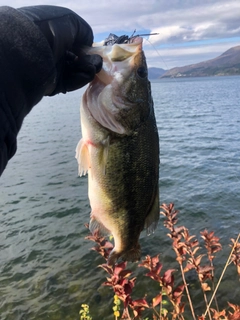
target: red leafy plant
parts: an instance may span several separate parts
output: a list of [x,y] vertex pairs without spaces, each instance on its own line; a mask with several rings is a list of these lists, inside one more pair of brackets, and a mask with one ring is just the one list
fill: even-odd
[[[203,240],[207,253],[208,264],[202,264],[202,258],[207,254],[199,254],[200,247],[199,242],[194,235],[190,235],[189,230],[183,226],[176,226],[178,220],[177,217],[178,211],[174,209],[174,204],[170,203],[169,205],[163,204],[160,208],[164,210],[159,213],[165,216],[164,226],[171,231],[168,235],[172,240],[172,247],[176,254],[176,259],[179,264],[185,289],[187,296],[193,319],[198,319],[199,320],[206,319],[207,314],[209,319],[217,319],[216,315],[220,314],[216,298],[216,292],[221,281],[223,275],[231,259],[237,267],[238,273],[240,270],[240,245],[238,242],[240,234],[238,236],[237,240],[230,239],[233,244],[231,253],[216,287],[214,281],[214,270],[213,259],[215,258],[215,254],[222,249],[218,236],[217,238],[212,230],[210,233],[206,229],[200,233]],[[196,273],[201,286],[206,307],[205,313],[200,316],[196,317],[191,297],[188,288],[185,276],[185,273],[191,270],[195,270]],[[229,311],[228,315],[224,309],[226,319],[235,319],[238,313],[237,305],[229,304],[234,311],[233,313]],[[216,309],[209,309],[214,298],[215,299]],[[208,301],[207,294],[208,291],[213,291],[211,298]],[[210,310],[212,311],[213,316],[211,315]],[[220,316],[219,319],[223,319]]]
[[[240,243],[237,242],[233,239],[231,239],[232,245],[230,245],[232,248],[232,253],[231,258],[232,262],[236,265],[238,276],[240,276]],[[239,318],[240,320],[240,317]]]
[[[132,309],[134,318],[133,319],[140,318],[142,311],[149,307],[149,306],[145,298],[133,300],[131,296],[133,288],[135,285],[136,277],[129,278],[132,274],[131,270],[126,269],[127,262],[122,262],[111,266],[107,264],[102,264],[98,266],[105,270],[108,274],[107,280],[102,285],[112,287],[115,294],[123,303],[123,308],[122,319],[132,319],[130,315],[129,311],[129,307]],[[112,243],[103,238],[96,235],[91,235],[86,238],[93,241],[97,243],[93,249],[101,255],[107,260],[110,253],[113,247]]]
[[[232,243],[232,250],[227,261],[224,269],[216,285],[215,286],[214,266],[213,261],[217,252],[219,252],[222,248],[218,238],[213,231],[209,232],[206,229],[200,233],[206,249],[206,254],[200,253],[201,246],[195,235],[191,235],[188,229],[183,226],[177,226],[178,221],[177,216],[179,212],[174,207],[174,203],[168,205],[162,204],[160,213],[165,217],[164,225],[169,231],[168,236],[172,241],[172,247],[176,255],[176,259],[179,265],[181,273],[182,284],[175,286],[175,281],[174,276],[178,270],[174,269],[169,269],[164,272],[162,264],[159,259],[159,255],[152,257],[148,255],[141,262],[138,266],[149,270],[145,275],[160,284],[160,292],[148,302],[147,294],[141,299],[133,299],[132,294],[137,278],[132,276],[133,272],[127,268],[127,262],[121,262],[111,266],[105,263],[98,266],[106,271],[108,275],[107,280],[102,285],[112,287],[115,297],[123,302],[123,309],[121,319],[142,319],[143,310],[152,310],[152,319],[155,320],[184,320],[184,314],[187,300],[194,320],[217,319],[222,319],[233,320],[240,319],[240,306],[229,303],[229,309],[220,311],[216,299],[216,293],[225,271],[228,265],[232,262],[236,265],[238,274],[240,276],[240,245],[239,241],[240,233],[236,240],[231,239]],[[200,315],[196,316],[185,275],[190,269],[196,272],[202,291],[206,307],[205,311]],[[86,238],[97,243],[93,249],[99,253],[106,261],[113,247],[112,243],[104,238],[97,235],[90,235]],[[166,296],[172,307],[166,310],[162,305]],[[119,306],[113,308],[116,320],[120,315],[119,311]],[[210,308],[213,300],[214,298],[216,309]],[[211,293],[210,300],[206,293]],[[203,264],[202,261],[207,259],[208,262]],[[155,309],[159,306],[159,312]]]
[[144,267],[150,270],[145,276],[149,277],[160,284],[161,291],[156,297],[152,299],[152,307],[158,317],[164,319],[168,319],[166,311],[162,313],[162,308],[160,308],[160,314],[156,311],[155,307],[162,302],[163,295],[167,296],[173,307],[172,314],[172,319],[184,319],[182,315],[184,311],[185,304],[181,302],[182,297],[184,289],[184,285],[177,286],[175,289],[174,284],[174,275],[175,269],[170,269],[164,272],[162,276],[160,274],[163,266],[159,260],[159,255],[152,257],[152,258],[148,255],[145,260],[142,261],[139,265],[140,267]]

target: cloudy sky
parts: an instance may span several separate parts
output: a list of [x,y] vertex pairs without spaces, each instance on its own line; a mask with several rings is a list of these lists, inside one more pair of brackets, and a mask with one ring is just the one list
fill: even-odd
[[1,5],[8,5],[15,8],[23,6],[42,4],[46,4],[57,5],[67,7],[75,11],[81,16],[92,26],[96,42],[103,40],[110,32],[119,35],[126,34],[130,36],[136,28],[138,34],[156,32],[160,34],[153,36],[145,37],[144,48],[147,58],[148,66],[153,66],[165,69],[169,69],[176,66],[182,66],[214,58],[230,48],[234,46],[240,45],[240,0],[119,0],[54,0],[50,1],[44,0],[37,1],[31,0],[9,0],[5,2],[0,0]]

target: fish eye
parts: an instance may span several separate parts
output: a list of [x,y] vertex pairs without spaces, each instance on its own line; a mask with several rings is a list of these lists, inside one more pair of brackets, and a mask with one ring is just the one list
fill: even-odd
[[147,69],[144,67],[140,67],[137,69],[137,73],[140,78],[146,78],[147,76]]

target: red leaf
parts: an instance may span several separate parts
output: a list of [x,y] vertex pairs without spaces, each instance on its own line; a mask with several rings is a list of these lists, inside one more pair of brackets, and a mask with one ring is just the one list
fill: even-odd
[[130,270],[122,270],[121,272],[120,270],[119,277],[124,278],[125,278],[129,277],[132,273],[132,271]]
[[172,274],[175,270],[176,272],[176,269],[170,269],[166,271],[163,276],[163,282],[168,285],[174,284],[173,283],[174,279]]
[[150,272],[145,275],[156,281],[160,282],[160,277],[153,272]]
[[131,287],[132,289],[134,287],[136,279],[136,277],[133,278],[129,280],[128,279],[128,283]]
[[177,287],[173,292],[173,296],[174,298],[180,296],[183,292],[185,287],[183,286],[185,285],[181,285]]
[[206,283],[202,283],[201,286],[204,292],[205,291],[211,291],[211,289],[207,283],[205,282]]
[[128,283],[127,282],[124,286],[124,290],[126,294],[126,295],[130,295],[132,292],[132,286]]
[[184,273],[189,271],[194,268],[194,265],[190,263],[188,263],[184,269],[184,271],[183,269]]
[[112,275],[113,274],[113,270],[112,267],[106,264],[102,264],[97,267],[100,267],[105,270],[108,274]]
[[226,317],[226,310],[223,310],[219,312],[217,310],[210,308],[212,309],[210,309],[213,314],[213,319],[217,320],[222,319],[223,316],[226,320],[225,315]]
[[152,306],[155,307],[159,304],[161,303],[162,299],[162,294],[161,293],[159,294],[154,298],[152,300]]
[[127,262],[122,262],[120,263],[115,265],[114,270],[114,274],[117,275],[123,270],[126,268]]
[[101,284],[104,286],[112,286],[112,283],[108,281],[105,282]]
[[204,274],[209,273],[215,268],[211,266],[206,265],[208,266],[199,267],[199,273]]
[[124,286],[126,283],[127,285],[129,281],[128,280],[128,279],[120,279],[118,282],[119,285]]
[[147,255],[145,260],[141,260],[143,261],[137,266],[142,267],[144,267],[150,269],[151,269],[150,264],[151,266],[151,257],[148,255]]
[[178,226],[180,227],[175,227],[175,231],[176,233],[180,233],[181,231],[185,230],[185,227],[183,226]]
[[146,300],[144,299],[138,299],[133,301],[132,300],[132,305],[135,307],[142,307],[149,308],[149,306]]
[[151,260],[153,267],[155,267],[159,262],[159,255],[155,255],[157,256],[152,257]]
[[195,258],[195,265],[198,266],[199,266],[200,263],[202,258],[204,258],[202,257],[206,255],[203,254],[198,256]]
[[158,276],[161,271],[163,265],[162,264],[158,262],[154,270],[154,271]]

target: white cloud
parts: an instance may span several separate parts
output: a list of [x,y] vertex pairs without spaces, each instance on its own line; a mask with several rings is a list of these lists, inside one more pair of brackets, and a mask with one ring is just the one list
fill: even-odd
[[203,61],[215,58],[231,47],[238,45],[240,44],[236,42],[225,43],[201,45],[201,46],[178,47],[174,47],[174,46],[162,49],[161,48],[157,49],[150,49],[148,44],[144,49],[147,58],[147,62],[149,67],[154,67],[152,66],[159,67],[165,69],[169,69],[178,66],[183,66],[197,63]]
[[[150,37],[150,41],[158,48],[171,67],[187,64],[187,61],[192,61],[191,63],[199,62],[209,58],[213,58],[216,54],[220,54],[232,46],[240,44],[232,37],[240,37],[240,25],[239,21],[240,1],[236,0],[201,0],[184,1],[174,0],[99,0],[93,0],[89,1],[83,0],[69,0],[65,1],[61,0],[51,0],[51,4],[67,7],[75,11],[87,21],[92,26],[95,36],[99,34],[112,32],[117,34],[126,33],[130,35],[134,29],[141,30],[149,30],[160,33],[159,35]],[[32,0],[9,0],[8,5],[15,7],[25,6],[34,4]],[[146,54],[151,64],[155,63],[160,66],[160,63],[155,56],[154,50],[146,44],[147,49]],[[49,0],[41,0],[41,4],[49,4]],[[211,46],[204,44],[204,41],[212,41]],[[164,45],[169,47],[166,49],[160,49]],[[196,41],[200,41],[196,48]],[[176,44],[177,48],[173,48]]]

